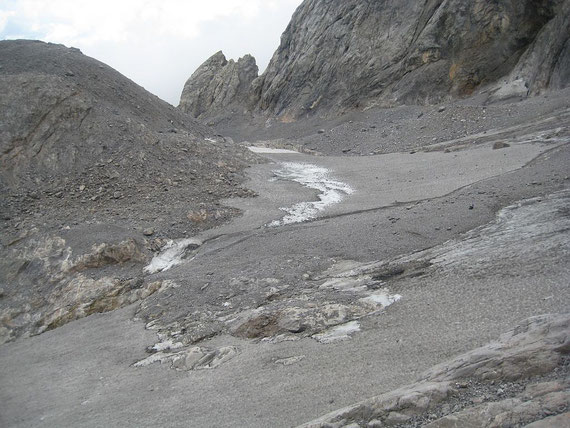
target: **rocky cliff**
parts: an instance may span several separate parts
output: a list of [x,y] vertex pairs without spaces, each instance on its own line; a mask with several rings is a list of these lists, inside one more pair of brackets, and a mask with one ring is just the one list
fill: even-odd
[[[374,105],[386,106],[435,103],[454,97],[464,97],[486,88],[490,96],[505,97],[535,94],[547,89],[568,86],[570,53],[568,27],[570,0],[501,0],[490,2],[482,0],[364,1],[306,0],[299,7],[282,36],[281,43],[264,74],[251,82],[249,97],[223,98],[225,105],[240,106],[288,121],[314,113],[337,112]],[[193,89],[204,74],[197,72],[187,83],[181,101],[181,107],[196,117],[213,117],[220,114],[219,103],[206,110],[193,111],[187,107],[188,101],[198,97],[214,99],[221,93],[220,82],[226,87],[235,87],[235,73],[229,74],[224,70],[213,74],[208,96]],[[207,64],[215,61],[217,54],[199,69],[212,69]]]
[[224,55],[220,50],[199,67],[187,82],[184,88],[180,104],[181,109],[197,118],[207,113],[220,112],[232,104],[248,104],[251,93],[251,84],[258,76],[258,68],[253,56],[247,55],[237,61],[227,61]]

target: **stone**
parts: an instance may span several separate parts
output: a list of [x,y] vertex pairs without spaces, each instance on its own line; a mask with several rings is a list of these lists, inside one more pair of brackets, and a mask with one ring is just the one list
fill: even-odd
[[384,421],[386,426],[389,426],[401,424],[405,423],[411,419],[411,417],[407,415],[397,412],[390,412]]
[[548,394],[549,393],[562,391],[570,385],[565,385],[558,381],[552,381],[550,382],[544,382],[536,384],[532,384],[526,387],[524,394],[525,398],[529,398],[530,399]]
[[567,333],[570,328],[570,315],[546,315],[530,318],[513,330],[502,335],[499,340],[481,348],[469,352],[449,363],[444,363],[436,366],[424,374],[423,378],[431,380],[452,380],[470,377],[486,380],[511,380],[524,379],[537,375],[549,372],[560,363],[564,349],[569,348],[570,338]]
[[273,336],[281,332],[282,328],[278,324],[279,314],[270,313],[268,314],[260,314],[247,319],[243,322],[240,321],[236,328],[233,330],[233,334],[239,337],[247,338],[251,339],[269,337]]
[[492,149],[495,150],[506,148],[510,147],[510,144],[500,141],[493,143]]
[[74,260],[70,261],[65,261],[62,267],[65,270],[73,272],[80,272],[89,269],[100,268],[107,265],[120,264],[132,261],[143,263],[147,261],[147,257],[144,253],[142,246],[135,240],[131,238],[116,244],[101,243],[92,247],[91,252],[80,256]]
[[421,411],[427,408],[430,402],[429,398],[427,396],[420,393],[414,393],[405,395],[400,398],[399,403],[401,405],[409,408],[413,408],[419,411]]
[[147,228],[143,230],[143,235],[148,236],[152,236],[155,232],[153,228]]
[[295,364],[301,361],[307,357],[304,355],[299,355],[301,356],[296,356],[285,358],[275,360],[274,363],[280,365],[287,366]]
[[153,354],[148,357],[133,364],[133,367],[142,368],[156,363],[167,364],[173,369],[181,371],[199,370],[210,369],[214,369],[232,359],[239,354],[238,348],[234,346],[226,346],[218,348],[192,347],[182,351],[168,353],[161,351]]
[[534,421],[543,414],[550,414],[559,410],[567,407],[570,400],[570,391],[565,393],[555,393],[549,394],[535,401],[524,401],[519,398],[512,398],[494,402],[486,403],[481,405],[468,408],[452,415],[446,416],[427,425],[426,428],[443,428],[465,426],[487,426],[491,427],[514,426],[521,426],[526,423]]
[[279,297],[279,289],[275,287],[271,287],[265,296],[266,300],[270,301],[275,299]]
[[231,321],[230,333],[238,337],[253,339],[265,339],[272,340],[281,335],[306,337],[310,336],[321,343],[329,343],[340,340],[349,340],[351,335],[360,331],[360,325],[357,319],[367,314],[375,312],[393,303],[399,299],[399,295],[389,295],[385,289],[372,292],[368,291],[362,293],[362,298],[355,301],[350,304],[307,302],[302,303],[294,298],[287,298],[272,300],[267,306],[263,306],[253,310],[245,310]]

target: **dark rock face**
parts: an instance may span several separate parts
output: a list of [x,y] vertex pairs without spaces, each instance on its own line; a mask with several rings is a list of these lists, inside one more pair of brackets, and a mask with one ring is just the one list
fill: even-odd
[[[296,11],[265,73],[252,83],[251,110],[279,116],[287,122],[316,112],[336,112],[374,105],[387,106],[414,104],[436,103],[452,97],[463,97],[494,83],[501,82],[492,92],[496,92],[503,86],[505,76],[517,91],[511,90],[498,94],[499,98],[517,95],[535,94],[549,87],[563,87],[569,84],[568,10],[570,2],[566,0],[542,1],[524,0],[474,1],[456,0],[398,1],[361,1],[306,0]],[[184,98],[192,98],[188,91],[202,74],[197,72],[187,85]],[[212,117],[219,113],[218,105],[200,113],[202,117]],[[219,93],[219,78],[223,73],[218,73],[214,83]],[[226,79],[227,87],[235,86],[235,79]]]
[[258,68],[253,56],[247,55],[237,61],[227,61],[224,55],[220,50],[199,67],[186,83],[181,98],[179,108],[197,118],[207,113],[219,112],[231,105],[238,104],[248,104],[251,91],[251,84],[258,76]]
[[496,86],[496,92],[491,96],[495,98],[506,98],[510,96],[519,96],[536,95],[547,89],[561,89],[570,85],[570,34],[568,30],[570,26],[570,1],[558,2],[556,8],[557,12],[553,18],[541,28],[536,37],[522,55],[517,64],[510,74]]

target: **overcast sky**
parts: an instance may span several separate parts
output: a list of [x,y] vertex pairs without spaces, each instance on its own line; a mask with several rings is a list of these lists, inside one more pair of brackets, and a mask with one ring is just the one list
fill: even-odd
[[0,0],[0,39],[37,39],[80,48],[83,53],[106,63],[155,94],[174,105],[178,104],[183,85],[198,66],[218,50],[223,50],[227,58],[237,58],[249,53],[255,57],[261,72],[265,69],[294,11],[303,0],[78,0]]

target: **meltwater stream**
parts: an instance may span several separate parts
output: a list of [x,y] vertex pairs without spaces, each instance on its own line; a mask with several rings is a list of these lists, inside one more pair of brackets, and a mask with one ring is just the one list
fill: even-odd
[[274,172],[277,179],[287,180],[296,182],[306,187],[318,190],[318,201],[303,202],[295,204],[291,207],[285,207],[279,208],[288,214],[281,219],[272,222],[267,226],[274,227],[288,224],[299,223],[316,218],[318,214],[326,208],[341,201],[344,196],[354,193],[354,190],[346,183],[336,180],[330,178],[330,171],[326,168],[320,167],[312,164],[292,162],[285,162],[280,164],[282,167]]

